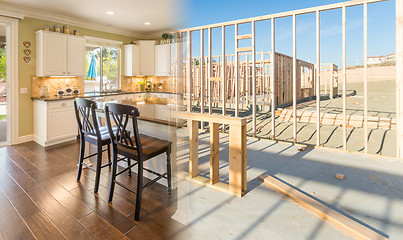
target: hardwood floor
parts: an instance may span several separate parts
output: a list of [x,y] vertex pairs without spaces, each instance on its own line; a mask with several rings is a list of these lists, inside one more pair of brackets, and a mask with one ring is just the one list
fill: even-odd
[[[79,144],[75,143],[61,146],[46,150],[34,142],[30,142],[19,145],[0,148],[0,239],[111,239],[171,239],[174,231],[182,226],[171,218],[176,210],[176,191],[168,198],[166,187],[159,184],[154,184],[143,191],[143,196],[140,222],[135,222],[133,216],[135,198],[134,194],[116,185],[114,198],[111,204],[107,204],[110,168],[103,168],[98,195],[93,193],[95,173],[85,168],[79,182],[75,181],[79,151]],[[134,187],[136,186],[136,174],[129,178],[126,173],[118,176],[118,180]],[[90,160],[95,164],[95,157]],[[90,152],[96,152],[94,147]],[[103,161],[107,161],[106,154]]]

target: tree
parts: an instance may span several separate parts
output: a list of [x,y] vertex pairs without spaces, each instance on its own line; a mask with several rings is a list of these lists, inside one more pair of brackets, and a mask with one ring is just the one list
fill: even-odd
[[118,78],[118,53],[117,49],[113,48],[105,47],[103,49],[102,47],[103,65],[103,74],[108,80],[113,81],[117,80]]
[[0,79],[4,79],[5,81],[6,77],[6,72],[7,68],[6,61],[6,54],[5,49],[1,48],[0,49]]

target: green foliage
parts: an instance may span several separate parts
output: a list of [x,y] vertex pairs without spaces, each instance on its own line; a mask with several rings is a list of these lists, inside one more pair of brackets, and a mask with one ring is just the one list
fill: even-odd
[[115,81],[118,80],[118,53],[117,49],[104,47],[103,49],[102,47],[103,65],[103,75],[107,77],[107,79],[111,81]]
[[6,54],[5,49],[0,48],[0,79],[6,79],[6,69],[7,71],[6,66],[7,68],[6,63]]

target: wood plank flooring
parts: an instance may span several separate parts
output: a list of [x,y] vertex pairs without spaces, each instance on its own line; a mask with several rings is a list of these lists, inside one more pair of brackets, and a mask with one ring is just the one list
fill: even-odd
[[[183,226],[171,218],[176,210],[176,191],[168,198],[166,187],[159,184],[154,184],[143,191],[142,209],[140,221],[134,221],[133,215],[135,200],[134,194],[116,185],[114,198],[111,204],[107,203],[109,185],[110,167],[103,168],[98,195],[93,193],[95,173],[85,168],[80,181],[75,180],[76,176],[79,148],[78,142],[55,147],[51,149],[46,149],[33,142],[18,145],[0,148],[0,239],[83,239],[87,240],[96,239],[171,239],[174,232]],[[118,180],[134,187],[136,186],[136,173],[129,177],[125,174],[118,176]],[[90,149],[91,153],[95,151],[95,147]],[[90,160],[95,164],[95,157]],[[107,161],[106,153],[103,160]]]

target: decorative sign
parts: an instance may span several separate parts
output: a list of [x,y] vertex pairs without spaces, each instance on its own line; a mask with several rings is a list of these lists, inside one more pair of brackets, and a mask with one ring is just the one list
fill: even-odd
[[31,54],[31,50],[27,49],[24,49],[24,53],[27,57],[28,56]]
[[32,43],[28,41],[24,41],[23,44],[26,48],[29,48],[31,44]]
[[31,59],[31,57],[23,57],[24,60],[27,64]]

